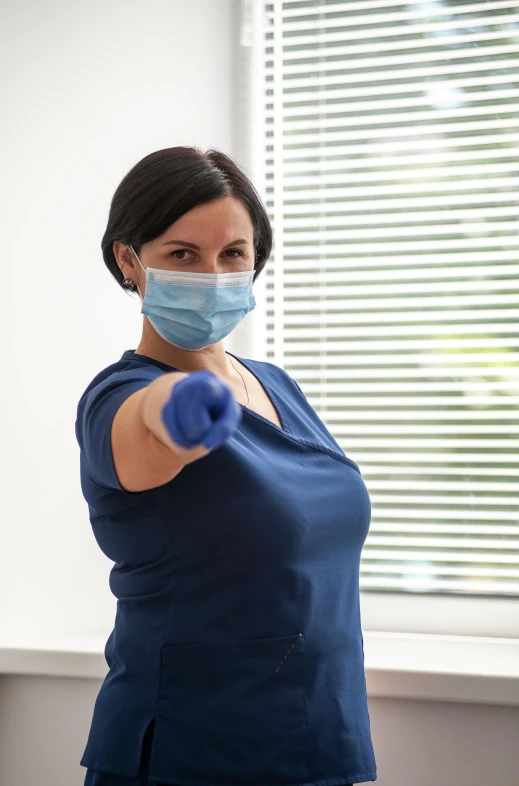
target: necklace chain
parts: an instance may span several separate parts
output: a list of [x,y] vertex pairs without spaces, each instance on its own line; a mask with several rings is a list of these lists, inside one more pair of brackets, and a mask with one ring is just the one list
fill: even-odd
[[235,367],[231,357],[229,354],[229,358],[234,369],[240,376],[244,384],[247,396],[247,402],[246,406],[248,406],[249,402],[249,396],[247,387],[245,381],[243,377],[236,367]]

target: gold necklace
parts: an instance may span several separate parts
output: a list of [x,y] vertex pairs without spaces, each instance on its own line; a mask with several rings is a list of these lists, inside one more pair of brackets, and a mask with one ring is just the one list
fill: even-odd
[[231,356],[229,354],[229,358],[232,365],[234,369],[240,376],[244,384],[247,395],[247,402],[246,406],[248,407],[249,401],[249,396],[247,387],[244,379],[240,372],[236,369],[232,360]]

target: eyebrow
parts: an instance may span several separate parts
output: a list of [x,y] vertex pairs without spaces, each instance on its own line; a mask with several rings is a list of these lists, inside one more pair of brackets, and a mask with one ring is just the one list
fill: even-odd
[[[180,245],[192,248],[196,250],[200,250],[200,247],[194,244],[185,241],[177,240],[172,240],[166,242],[162,244],[164,246],[174,244]],[[223,249],[226,249],[232,246],[239,244],[248,244],[248,241],[245,239],[238,239],[224,246]]]

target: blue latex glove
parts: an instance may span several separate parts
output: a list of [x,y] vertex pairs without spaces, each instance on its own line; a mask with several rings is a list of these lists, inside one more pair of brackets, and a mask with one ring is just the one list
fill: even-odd
[[202,443],[208,449],[218,446],[228,438],[235,430],[242,417],[242,411],[229,386],[212,373],[204,370],[191,373],[173,386],[169,400],[162,407],[162,420],[174,442],[186,449],[197,447]]

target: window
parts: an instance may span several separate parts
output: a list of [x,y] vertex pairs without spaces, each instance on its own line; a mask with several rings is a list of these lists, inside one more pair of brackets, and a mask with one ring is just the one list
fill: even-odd
[[[255,65],[252,94],[258,126],[251,170],[262,183],[275,234],[274,254],[265,269],[268,315],[266,359],[284,367],[294,378],[346,453],[360,465],[372,502],[372,526],[362,554],[360,584],[365,608],[399,608],[416,609],[416,626],[447,633],[444,616],[457,608],[464,620],[469,606],[479,615],[483,601],[491,601],[498,634],[512,635],[505,622],[519,591],[519,2],[426,2],[279,0],[267,3],[245,4],[261,29],[244,42]],[[424,610],[443,598],[449,604],[430,629],[423,620]],[[470,632],[480,631],[474,618]]]

